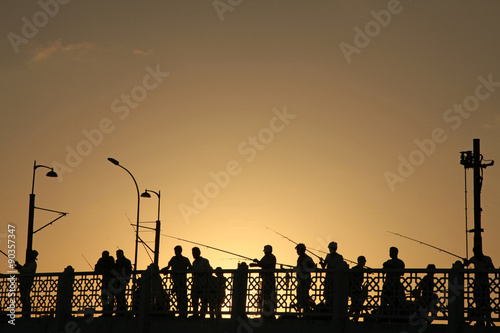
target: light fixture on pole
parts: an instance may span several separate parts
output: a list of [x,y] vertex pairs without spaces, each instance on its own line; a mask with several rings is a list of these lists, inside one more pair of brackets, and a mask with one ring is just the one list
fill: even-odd
[[120,164],[116,159],[112,158],[108,158],[109,161],[115,165],[120,167],[126,171],[132,178],[136,187],[137,193],[137,208],[136,229],[136,237],[135,244],[134,265],[134,281],[135,279],[135,273],[137,270],[138,247],[139,235],[139,222],[140,200],[140,195],[138,186],[136,181],[134,177],[130,172],[130,171],[121,165]]
[[46,168],[51,170],[45,176],[53,178],[58,177],[57,173],[50,167],[43,165],[37,165],[35,159],[34,164],[33,171],[32,186],[32,190],[30,196],[29,205],[28,228],[27,246],[26,253],[26,258],[28,258],[29,254],[33,249],[33,237],[34,221],[35,199],[35,195],[34,190],[36,169],[41,167],[42,168]]
[[155,238],[154,259],[154,263],[159,267],[159,257],[160,235],[161,230],[160,213],[160,191],[156,192],[155,191],[146,189],[144,193],[141,194],[141,197],[147,198],[151,198],[151,195],[147,192],[150,192],[156,194],[158,198],[158,215],[156,223],[155,232]]

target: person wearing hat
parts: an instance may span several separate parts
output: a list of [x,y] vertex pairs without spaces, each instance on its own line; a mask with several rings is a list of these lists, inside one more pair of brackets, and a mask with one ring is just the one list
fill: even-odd
[[303,312],[307,312],[312,308],[313,302],[309,294],[310,289],[312,281],[311,276],[311,272],[316,269],[316,265],[311,257],[306,254],[306,246],[300,242],[295,248],[298,254],[297,265],[295,269],[297,278],[297,302],[298,308],[303,310]]
[[19,284],[20,298],[22,305],[22,317],[29,318],[31,313],[31,305],[30,294],[31,290],[34,280],[34,275],[36,272],[37,266],[36,259],[37,261],[38,252],[35,250],[31,250],[26,257],[26,262],[23,266],[16,261],[16,268],[20,274],[19,280]]
[[336,242],[330,242],[328,246],[330,253],[327,254],[324,260],[321,257],[320,264],[323,269],[327,268],[326,269],[326,274],[324,282],[324,296],[326,305],[331,311],[332,307],[333,293],[334,275],[333,271],[342,268],[348,268],[348,264],[344,261],[343,256],[336,252],[338,247]]
[[274,314],[277,303],[276,294],[275,280],[275,276],[274,272],[276,265],[276,258],[272,252],[272,245],[264,245],[264,255],[261,260],[255,259],[253,260],[254,262],[250,264],[250,267],[261,267],[264,272],[261,272],[262,286],[262,314],[264,318],[274,318]]

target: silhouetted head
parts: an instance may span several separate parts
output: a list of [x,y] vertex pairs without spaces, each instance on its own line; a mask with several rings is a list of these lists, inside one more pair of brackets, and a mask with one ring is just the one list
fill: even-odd
[[330,253],[335,253],[337,250],[338,246],[336,242],[330,242],[328,246],[328,247],[330,251]]
[[124,253],[123,250],[120,249],[116,251],[116,254],[117,258],[122,258],[124,257]]
[[434,273],[434,269],[435,271],[436,267],[434,264],[428,264],[427,266],[428,274],[433,275]]
[[219,276],[223,276],[222,268],[221,267],[217,267],[215,270],[215,272],[216,276],[221,277]]
[[305,253],[306,252],[306,248],[305,244],[301,243],[299,243],[295,248],[297,252],[298,255],[301,255]]
[[394,247],[391,247],[390,250],[390,256],[392,259],[396,259],[398,256],[398,252],[399,252],[398,248]]
[[109,258],[110,254],[109,255],[109,251],[106,250],[102,252],[102,257],[105,258]]
[[264,248],[264,250],[263,250],[265,254],[271,254],[272,252],[272,246],[270,245],[265,245]]
[[198,258],[201,256],[201,252],[199,248],[198,247],[194,247],[193,246],[192,251],[193,258],[197,259]]
[[357,261],[358,265],[363,266],[366,264],[366,258],[363,256],[359,256],[357,259]]
[[182,252],[182,247],[179,245],[174,247],[174,252],[176,255],[180,255]]
[[32,250],[30,253],[29,258],[31,260],[36,260],[38,255],[38,252],[36,250]]
[[482,251],[481,248],[477,247],[473,247],[473,250],[474,256],[480,258],[484,256]]

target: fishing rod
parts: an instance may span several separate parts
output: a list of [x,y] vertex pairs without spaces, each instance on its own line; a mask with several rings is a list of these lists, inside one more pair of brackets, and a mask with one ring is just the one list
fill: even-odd
[[465,258],[445,250],[432,245],[415,239],[409,237],[396,233],[390,231],[386,231],[388,232],[395,235],[411,240],[427,246],[438,250],[440,251],[461,259],[461,260],[465,260]]
[[[214,247],[200,243],[184,239],[177,237],[164,234],[159,235],[163,236],[178,240],[197,245],[205,247],[214,250],[228,254],[248,260],[253,262],[254,259],[250,258],[246,256],[242,255],[232,252]],[[294,266],[283,264],[277,263],[278,265],[290,267],[294,267]]]
[[94,269],[90,263],[87,259],[83,254],[81,254],[82,256],[85,260],[93,272]]
[[[268,229],[279,235],[284,238],[297,245],[298,243],[294,241],[282,234],[268,227],[265,227]],[[306,251],[310,253],[315,256],[322,261],[324,260],[323,258],[314,253],[309,249],[306,248]],[[311,249],[322,253],[328,254],[328,252],[322,250],[316,249]],[[344,260],[354,264],[357,264],[357,262],[344,258]],[[368,268],[370,267],[364,266]]]
[[[266,226],[267,229],[274,232],[275,233],[289,241],[297,245],[298,243],[289,238],[282,234]],[[322,257],[319,256],[308,249],[306,247],[306,251],[317,257],[317,258],[322,260]]]
[[1,253],[7,257],[8,259],[9,257],[6,253],[1,250],[0,249],[0,253]]

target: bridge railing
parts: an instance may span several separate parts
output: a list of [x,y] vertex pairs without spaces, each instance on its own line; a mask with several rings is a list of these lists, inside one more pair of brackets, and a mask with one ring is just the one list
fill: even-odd
[[[327,271],[319,269],[311,272],[310,303],[307,309],[300,307],[297,295],[298,277],[294,269],[279,269],[269,272],[258,269],[249,269],[242,265],[236,270],[222,270],[223,287],[218,287],[214,276],[203,288],[200,296],[209,303],[207,315],[222,317],[261,316],[266,309],[263,283],[263,276],[270,273],[274,276],[275,292],[271,300],[273,315],[277,316],[330,318],[347,320],[359,317],[359,321],[403,321],[419,323],[435,321],[476,321],[486,316],[487,320],[498,323],[500,319],[500,269],[481,272],[461,268],[432,270],[433,289],[431,298],[422,303],[415,294],[418,285],[430,271],[423,269],[408,269],[391,272],[400,274],[400,287],[385,286],[388,271],[380,269],[371,269],[364,272],[362,294],[362,303],[358,305],[359,314],[354,312],[356,299],[350,293],[349,284],[353,277],[353,271],[334,271],[332,293],[325,292],[327,281]],[[139,315],[143,314],[163,316],[190,315],[194,313],[192,296],[194,287],[192,272],[186,272],[185,291],[174,282],[175,272],[160,273],[148,270],[136,272],[137,281],[129,280],[122,284],[122,288],[103,288],[103,276],[92,272],[70,272],[35,274],[30,296],[32,317],[57,316],[59,311],[66,311],[66,315],[81,316],[91,313],[95,315],[106,315],[121,312],[117,294],[121,293],[125,302],[125,312],[129,315]],[[5,314],[12,310],[11,301],[15,303],[15,316],[23,315],[18,283],[11,284],[10,275],[0,275],[0,310]],[[487,304],[482,309],[478,305],[478,280],[484,281],[486,275]],[[397,307],[386,300],[388,293],[398,300]],[[64,298],[69,305],[66,310]],[[14,299],[12,290],[15,286]]]

